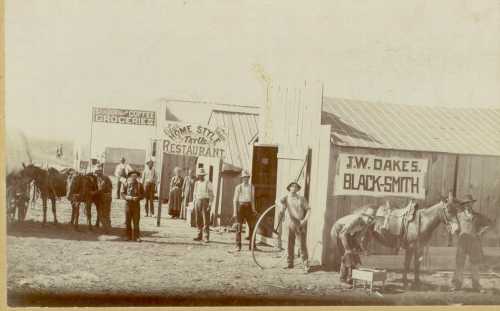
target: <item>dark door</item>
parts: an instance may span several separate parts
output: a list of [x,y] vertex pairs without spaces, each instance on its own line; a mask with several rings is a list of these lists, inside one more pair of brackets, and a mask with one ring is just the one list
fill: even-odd
[[[277,156],[278,150],[277,146],[253,146],[252,173],[252,183],[255,188],[255,196],[256,208],[259,213],[261,213],[274,204],[276,199],[277,166]],[[259,234],[269,237],[272,237],[272,230],[274,222],[274,213],[269,213],[265,220],[266,225],[262,226]]]

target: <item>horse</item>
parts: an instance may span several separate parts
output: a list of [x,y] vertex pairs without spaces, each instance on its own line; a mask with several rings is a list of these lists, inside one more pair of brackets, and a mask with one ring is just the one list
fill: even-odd
[[91,208],[93,203],[95,204],[97,211],[97,218],[95,226],[99,228],[100,216],[99,206],[97,203],[95,193],[97,190],[97,180],[93,174],[78,174],[69,180],[69,186],[68,199],[71,203],[72,209],[71,219],[70,224],[74,225],[75,229],[78,230],[79,220],[79,214],[80,204],[84,203],[89,231],[92,230],[91,217]]
[[[451,192],[447,198],[442,200],[438,203],[423,209],[418,209],[414,201],[411,200],[407,208],[396,210],[393,215],[389,214],[385,216],[375,218],[374,222],[370,225],[367,236],[368,240],[373,238],[378,242],[389,247],[397,247],[401,245],[405,250],[404,263],[404,268],[402,278],[404,288],[408,288],[408,282],[407,275],[409,271],[412,260],[414,264],[414,279],[413,288],[419,288],[420,284],[420,265],[424,246],[429,242],[435,229],[441,224],[445,224],[449,233],[454,234],[459,230],[457,215],[457,210],[460,205],[460,203],[454,199]],[[412,207],[416,208],[413,214],[407,212],[413,210]]]
[[56,199],[66,195],[66,182],[68,175],[67,171],[63,174],[54,168],[49,168],[46,170],[31,164],[25,165],[23,162],[23,168],[20,173],[23,178],[29,182],[33,181],[40,192],[43,204],[43,225],[45,225],[47,221],[47,199],[50,199],[52,204],[52,211],[54,218],[54,224],[58,223],[56,211]]

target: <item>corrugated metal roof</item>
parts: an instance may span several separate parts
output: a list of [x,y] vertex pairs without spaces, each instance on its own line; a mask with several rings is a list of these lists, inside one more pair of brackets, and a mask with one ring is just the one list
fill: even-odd
[[258,114],[244,111],[239,111],[213,110],[208,123],[210,126],[228,128],[228,137],[225,148],[225,156],[223,170],[230,170],[239,171],[242,169],[250,169],[251,163],[252,145],[249,143],[258,131]]
[[332,124],[332,142],[337,145],[358,147],[407,150],[483,155],[500,156],[500,109],[490,108],[458,108],[400,105],[359,101],[325,97],[323,101],[322,124]]

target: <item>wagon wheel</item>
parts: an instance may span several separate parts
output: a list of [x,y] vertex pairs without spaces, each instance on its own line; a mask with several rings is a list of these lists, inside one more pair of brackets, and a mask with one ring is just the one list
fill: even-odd
[[[258,250],[255,250],[252,246],[252,256],[253,260],[258,267],[262,269],[267,269],[276,267],[283,264],[287,252],[286,251],[287,242],[282,239],[280,244],[280,233],[283,219],[279,219],[275,227],[273,223],[269,223],[270,218],[269,217],[275,209],[276,205],[272,205],[263,212],[259,217],[255,225],[255,228],[251,238],[252,245],[256,244]],[[256,242],[257,238],[257,233],[261,231],[268,232],[265,242]]]

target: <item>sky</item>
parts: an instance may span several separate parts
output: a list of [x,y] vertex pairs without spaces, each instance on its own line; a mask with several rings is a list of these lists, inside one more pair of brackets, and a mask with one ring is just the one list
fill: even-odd
[[[21,128],[30,136],[70,139],[87,134],[91,107],[148,107],[162,98],[196,100],[235,105],[259,106],[264,100],[264,85],[255,69],[260,67],[275,84],[303,81],[321,81],[326,96],[401,104],[441,106],[500,106],[500,2],[471,0],[435,1],[364,0],[352,1],[266,1],[220,0],[216,1],[98,0],[7,0],[5,5],[6,51],[6,126]],[[182,105],[174,109],[187,118],[194,113],[199,120],[206,111]]]

